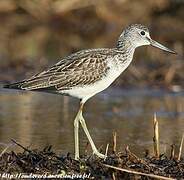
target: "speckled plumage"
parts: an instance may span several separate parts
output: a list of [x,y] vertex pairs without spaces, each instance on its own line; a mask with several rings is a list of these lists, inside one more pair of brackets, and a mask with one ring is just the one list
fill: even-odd
[[99,80],[105,76],[109,68],[107,66],[107,58],[116,54],[116,52],[112,50],[108,49],[95,49],[93,50],[83,50],[73,54],[64,58],[55,65],[50,68],[47,70],[38,74],[27,80],[21,85],[21,88],[28,89],[46,88],[50,86],[54,86],[58,91],[62,90],[66,90],[72,88],[72,87],[88,85],[92,84]]
[[11,88],[17,88],[25,90],[47,90],[58,93],[65,94],[76,97],[85,101],[92,96],[108,87],[128,66],[132,60],[135,49],[138,45],[136,44],[137,40],[143,38],[137,32],[141,30],[148,32],[147,27],[139,24],[135,24],[129,26],[123,31],[118,40],[116,48],[104,48],[84,50],[79,51],[61,59],[58,63],[44,71],[40,73],[35,75],[30,78],[20,82],[8,85]]

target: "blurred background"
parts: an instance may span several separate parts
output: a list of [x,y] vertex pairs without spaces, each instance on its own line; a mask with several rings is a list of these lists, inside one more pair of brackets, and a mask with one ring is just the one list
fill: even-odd
[[177,51],[179,56],[172,55],[150,47],[139,48],[136,52],[134,62],[124,75],[124,77],[117,80],[116,84],[122,85],[125,81],[125,86],[130,85],[142,86],[143,85],[181,85],[183,64],[184,22],[184,0],[153,0],[149,1],[145,0],[90,0],[25,0],[0,0],[0,20],[1,24],[0,29],[0,81],[7,82],[25,78],[53,64],[58,61],[63,57],[73,52],[83,49],[103,47],[114,47],[118,37],[124,28],[131,23],[142,23],[149,27],[152,38]]
[[[134,57],[134,61],[122,76],[117,79],[109,89],[92,98],[85,106],[85,117],[91,133],[98,147],[105,149],[107,143],[111,142],[112,136],[112,132],[116,131],[118,135],[118,146],[121,150],[126,145],[130,145],[136,154],[143,154],[143,149],[148,149],[152,152],[152,140],[153,114],[156,112],[159,121],[159,125],[161,136],[161,152],[169,152],[170,144],[179,144],[184,128],[184,94],[183,89],[184,85],[183,76],[184,65],[183,61],[184,49],[184,0],[178,0],[59,0],[0,0],[0,82],[3,84],[23,79],[33,75],[57,62],[63,57],[82,49],[106,47],[115,47],[118,36],[127,25],[134,23],[140,23],[149,27],[151,33],[151,37],[166,46],[178,52],[178,55],[173,55],[159,50],[152,47],[142,47],[137,49]],[[64,152],[73,152],[73,120],[78,109],[78,101],[72,98],[37,92],[26,92],[0,88],[0,145],[9,144],[12,137],[24,145],[30,145],[38,147],[48,144],[52,144],[56,150]],[[81,146],[84,151],[87,140],[81,130]]]

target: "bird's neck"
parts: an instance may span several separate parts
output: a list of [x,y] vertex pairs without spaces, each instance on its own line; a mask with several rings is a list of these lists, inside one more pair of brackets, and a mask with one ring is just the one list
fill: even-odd
[[116,49],[120,52],[121,52],[121,57],[123,57],[119,59],[120,62],[124,64],[126,62],[124,61],[129,61],[131,62],[133,58],[134,53],[136,48],[133,44],[132,42],[127,39],[121,40],[123,39],[119,39],[117,43]]
[[123,52],[126,51],[130,51],[135,50],[136,46],[134,44],[131,39],[127,38],[122,38],[121,35],[117,42],[116,48],[121,51]]

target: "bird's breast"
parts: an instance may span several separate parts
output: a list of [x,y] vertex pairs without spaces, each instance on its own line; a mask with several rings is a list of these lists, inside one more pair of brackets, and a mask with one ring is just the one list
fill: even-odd
[[82,100],[85,101],[96,94],[102,91],[108,87],[113,83],[115,79],[119,77],[122,72],[128,67],[131,61],[131,59],[128,60],[123,62],[123,63],[117,60],[118,57],[111,59],[109,59],[107,65],[108,70],[103,76],[100,80],[94,82],[94,83],[87,85],[80,86],[76,87],[72,87],[71,89],[61,91],[61,93],[64,93],[74,97],[76,97],[80,99],[84,99]]

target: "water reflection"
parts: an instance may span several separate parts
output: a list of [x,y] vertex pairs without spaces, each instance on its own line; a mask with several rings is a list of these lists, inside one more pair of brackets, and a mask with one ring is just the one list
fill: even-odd
[[[112,132],[116,131],[118,136],[117,143],[119,149],[124,148],[127,144],[137,155],[142,155],[144,149],[149,149],[152,153],[152,120],[154,112],[156,111],[159,123],[162,151],[168,150],[170,144],[176,143],[179,144],[181,136],[184,131],[184,95],[182,92],[178,93],[172,93],[159,90],[151,90],[131,89],[127,90],[119,89],[109,89],[94,97],[86,103],[84,111],[84,116],[92,136],[98,147],[103,147],[104,150],[107,143],[111,143],[112,139]],[[0,89],[0,143],[9,143],[12,137],[24,145],[36,147],[42,147],[47,144],[52,144],[55,150],[64,153],[69,151],[73,153],[74,142],[73,139],[73,120],[78,110],[78,100],[72,98],[45,93],[35,92],[27,92],[12,90]],[[81,151],[84,151],[87,140],[81,128],[80,137]]]

